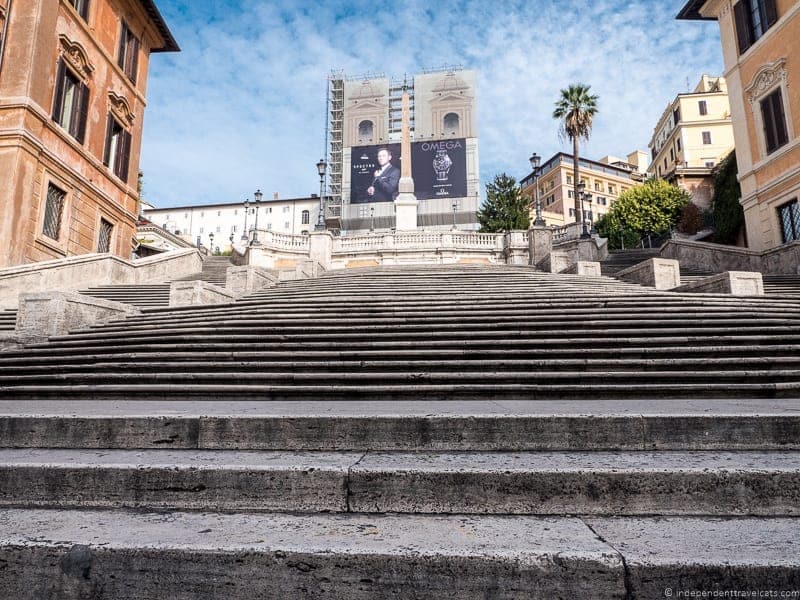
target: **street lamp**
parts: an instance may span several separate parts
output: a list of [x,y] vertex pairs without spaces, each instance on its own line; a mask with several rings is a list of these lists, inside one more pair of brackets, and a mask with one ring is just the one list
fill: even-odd
[[229,240],[231,248],[231,251],[233,251],[234,237],[235,237],[233,232],[232,231],[229,237]]
[[261,192],[259,188],[254,194],[255,214],[255,220],[253,241],[251,243],[252,246],[259,246],[260,244],[258,237],[258,232],[257,228],[259,204],[263,198],[263,194]]
[[320,180],[320,190],[319,199],[320,203],[317,223],[314,230],[321,231],[325,230],[324,201],[324,181],[327,168],[327,164],[324,159],[322,159],[316,164]]
[[592,197],[591,193],[585,191],[586,185],[582,179],[578,185],[578,190],[580,198],[580,204],[582,231],[580,237],[583,238],[590,238],[591,236],[587,230],[585,216],[584,205],[584,201],[591,202]]
[[244,204],[243,202],[244,207],[245,217],[243,235],[242,233],[241,239],[246,245],[249,241],[249,235],[247,229],[247,215],[249,211],[249,199],[245,199]]
[[214,235],[212,231],[210,234],[209,232],[210,248],[210,252],[213,256],[214,252],[213,242],[214,240]]
[[542,210],[539,189],[539,179],[541,172],[540,161],[541,163],[541,157],[534,152],[529,160],[533,171],[535,189],[534,194],[535,217],[534,226],[541,227],[547,225],[542,217]]
[[370,206],[370,213],[371,223],[370,232],[374,232],[374,206]]
[[452,229],[455,230],[457,229],[456,220],[456,214],[458,207],[459,206],[457,201],[454,201],[452,205],[453,213],[452,225]]

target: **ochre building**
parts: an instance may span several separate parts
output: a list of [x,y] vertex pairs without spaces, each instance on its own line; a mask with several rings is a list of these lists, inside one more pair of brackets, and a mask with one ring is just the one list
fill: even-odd
[[678,19],[712,19],[719,23],[732,120],[748,243],[749,248],[764,251],[800,239],[800,127],[800,53],[797,49],[800,38],[800,0],[692,0],[684,5]]
[[108,252],[126,258],[130,258],[138,211],[137,183],[148,68],[151,53],[180,50],[152,0],[0,0],[0,225],[0,267],[96,252]]

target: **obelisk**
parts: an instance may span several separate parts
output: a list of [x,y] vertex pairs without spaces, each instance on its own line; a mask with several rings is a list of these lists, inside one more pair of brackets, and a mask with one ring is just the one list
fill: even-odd
[[396,224],[396,231],[408,231],[417,229],[417,219],[418,201],[414,193],[414,182],[412,176],[410,126],[410,102],[407,85],[404,80],[401,102],[402,110],[401,135],[401,176],[398,187],[398,194],[395,200]]

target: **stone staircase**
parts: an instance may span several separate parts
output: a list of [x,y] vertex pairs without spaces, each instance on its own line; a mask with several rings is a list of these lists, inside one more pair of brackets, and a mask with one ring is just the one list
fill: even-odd
[[387,267],[327,274],[319,279],[283,282],[230,305],[152,310],[134,320],[107,323],[0,356],[0,598],[229,599],[262,597],[354,599],[399,598],[663,598],[682,590],[800,590],[800,357],[800,301],[659,293],[613,280],[539,273],[526,267]]
[[177,279],[179,281],[195,281],[199,280],[224,287],[226,282],[227,270],[232,264],[229,256],[206,256],[203,261],[202,272]]
[[15,329],[17,310],[15,309],[5,309],[0,312],[0,331],[12,331]]
[[616,250],[609,251],[608,257],[601,262],[601,275],[612,277],[618,272],[633,266],[646,260],[659,257],[659,248],[636,248],[638,249]]
[[118,285],[101,286],[89,288],[80,291],[82,294],[107,300],[129,304],[142,308],[169,307],[170,286],[169,282],[159,284],[140,284]]

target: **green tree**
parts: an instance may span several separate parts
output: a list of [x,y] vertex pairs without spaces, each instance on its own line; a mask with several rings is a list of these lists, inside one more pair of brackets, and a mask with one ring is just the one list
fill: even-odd
[[530,220],[528,199],[522,194],[522,190],[517,184],[515,178],[503,173],[495,176],[493,182],[486,185],[486,200],[478,212],[477,216],[483,232],[495,232],[524,229],[528,229]]
[[688,194],[679,188],[662,180],[649,180],[643,184],[632,187],[620,195],[606,214],[596,224],[598,232],[609,240],[610,248],[620,248],[622,239],[628,248],[649,233],[660,235],[670,230],[679,220],[683,210],[690,200]]
[[739,201],[741,196],[741,189],[737,178],[738,170],[735,151],[733,151],[721,161],[714,182],[714,191],[712,199],[712,206],[715,230],[715,242],[723,244],[735,244],[744,221],[743,209]]
[[582,221],[580,197],[578,193],[579,175],[579,141],[583,139],[588,141],[592,129],[594,116],[598,113],[597,101],[599,96],[590,94],[590,86],[579,83],[570,85],[565,89],[560,90],[561,97],[556,101],[553,118],[560,121],[559,133],[561,138],[570,140],[573,145],[573,175],[574,209],[576,223]]

